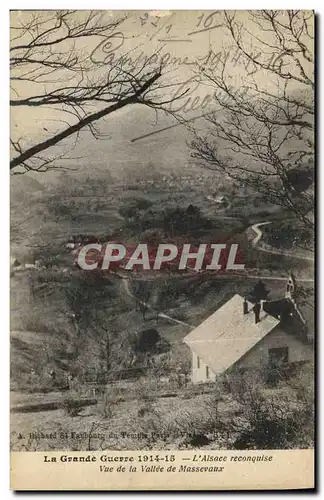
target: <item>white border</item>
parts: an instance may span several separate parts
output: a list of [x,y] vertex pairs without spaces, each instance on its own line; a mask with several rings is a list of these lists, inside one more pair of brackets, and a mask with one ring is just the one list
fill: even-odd
[[[0,10],[2,23],[0,32],[1,68],[1,95],[2,110],[1,123],[3,131],[1,135],[1,149],[2,157],[0,191],[2,239],[0,249],[0,261],[2,265],[0,286],[1,328],[1,347],[0,380],[3,386],[2,397],[2,402],[8,402],[2,406],[1,417],[1,439],[0,472],[1,498],[11,498],[14,492],[9,492],[9,354],[9,245],[7,236],[9,232],[9,176],[8,172],[9,154],[8,140],[9,134],[9,114],[8,110],[9,88],[8,50],[9,46],[9,9],[44,9],[75,9],[148,10],[174,10],[189,9],[188,1],[180,0],[166,1],[157,0],[153,3],[146,0],[132,1],[126,0],[94,0],[87,2],[80,0],[59,0],[46,2],[38,0],[32,2],[14,1],[8,2],[2,2]],[[211,0],[202,0],[197,4],[191,4],[192,10],[237,9],[277,9],[288,8],[313,9],[320,17],[324,9],[319,1],[309,4],[304,1],[297,0],[285,2],[275,1],[260,2],[256,0],[241,3],[236,0],[228,0],[219,3]],[[323,69],[324,38],[323,33],[317,47],[318,93],[318,151],[317,168],[319,173],[323,167],[320,154],[320,145],[324,143],[324,134],[320,124],[323,109],[322,102],[319,98],[324,82]],[[320,220],[317,228],[319,245],[317,250],[319,258],[324,245],[324,230],[323,226],[324,210],[321,199],[324,194],[324,175],[318,177],[319,184],[317,188]],[[318,384],[318,406],[317,411],[319,424],[320,404],[324,386],[323,369],[320,373],[321,358],[323,360],[323,339],[320,345],[317,370],[320,377]],[[319,281],[318,288],[324,289],[324,281],[323,266],[319,267],[318,262]],[[324,478],[324,460],[319,461],[317,479]],[[318,450],[324,450],[323,431],[318,433]],[[324,295],[318,293],[319,302],[318,307],[319,312],[324,310]],[[321,320],[318,325],[317,335],[319,340],[321,332]],[[109,494],[109,498],[118,498],[121,494]],[[96,495],[88,492],[87,499]],[[226,494],[218,494],[219,497],[228,498]],[[195,497],[204,497],[204,495],[197,493]],[[68,493],[64,493],[61,497],[67,498]],[[37,499],[44,496],[37,494]],[[81,498],[81,493],[75,496]],[[173,494],[167,497],[177,497]]]

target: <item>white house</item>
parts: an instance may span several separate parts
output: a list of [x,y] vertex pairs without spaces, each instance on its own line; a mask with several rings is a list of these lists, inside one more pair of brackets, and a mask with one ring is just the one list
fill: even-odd
[[311,360],[313,356],[312,336],[301,313],[293,297],[292,277],[290,277],[287,286],[286,296],[282,299],[271,301],[263,301],[257,304],[253,304],[238,294],[236,294],[227,302],[185,337],[183,341],[190,347],[192,358],[192,381],[195,383],[211,381],[234,366],[241,367],[260,367],[272,362],[280,361],[291,362]]

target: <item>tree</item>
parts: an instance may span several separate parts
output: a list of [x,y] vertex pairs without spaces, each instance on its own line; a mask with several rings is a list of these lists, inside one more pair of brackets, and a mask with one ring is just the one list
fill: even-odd
[[[33,108],[33,114],[39,111],[42,122],[47,116],[46,127],[42,126],[34,142],[30,143],[28,139],[20,137],[13,125],[11,141],[12,158],[9,166],[13,173],[23,173],[27,171],[46,171],[50,168],[57,168],[53,161],[68,159],[70,153],[79,139],[81,131],[88,130],[96,140],[104,137],[95,125],[103,118],[130,104],[142,104],[158,109],[175,99],[164,100],[158,97],[159,83],[163,68],[153,63],[154,58],[149,57],[135,68],[127,58],[127,53],[121,52],[125,37],[122,31],[126,16],[117,18],[108,12],[96,11],[16,11],[11,13],[11,43],[10,54],[11,76],[11,96],[12,118],[18,116],[25,120],[30,119],[28,111]],[[100,50],[106,56],[102,61],[94,55]],[[20,109],[24,114],[14,114]]]
[[217,60],[217,68],[198,68],[215,90],[214,96],[216,109],[207,116],[208,134],[196,134],[191,143],[192,157],[199,160],[205,166],[228,176],[243,186],[252,187],[266,201],[287,209],[307,227],[313,227],[314,192],[313,188],[314,166],[314,42],[313,30],[314,16],[312,11],[276,11],[265,10],[249,12],[249,20],[243,17],[247,13],[224,12],[223,26],[229,43],[222,54],[213,55]]
[[135,304],[135,310],[141,312],[143,317],[143,320],[145,320],[146,313],[149,307],[148,302],[150,295],[150,290],[146,282],[133,280],[133,291],[136,303]]
[[257,284],[254,286],[249,295],[250,295],[250,300],[253,302],[258,302],[262,300],[267,300],[268,298],[269,292],[266,288],[265,284],[260,280],[259,280]]

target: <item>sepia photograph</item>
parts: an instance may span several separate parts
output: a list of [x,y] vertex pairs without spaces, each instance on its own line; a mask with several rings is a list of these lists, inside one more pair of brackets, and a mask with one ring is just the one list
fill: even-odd
[[[315,269],[315,111],[314,106],[315,14],[312,10],[121,11],[99,10],[13,10],[10,15],[10,452],[43,452],[44,462],[51,462],[51,452],[59,452],[62,464],[98,451],[102,462],[108,462],[111,452],[143,452],[167,463],[178,452],[190,452],[178,472],[201,472],[195,466],[210,465],[217,472],[213,453],[238,452],[242,462],[270,461],[269,450],[314,450]],[[154,461],[147,472],[159,473]]]

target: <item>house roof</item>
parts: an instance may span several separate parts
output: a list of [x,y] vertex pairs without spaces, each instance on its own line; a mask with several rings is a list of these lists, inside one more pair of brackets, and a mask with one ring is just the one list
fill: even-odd
[[255,315],[252,310],[253,304],[248,301],[248,313],[243,315],[243,304],[244,298],[237,293],[226,303],[186,336],[183,340],[210,368],[215,374],[223,372],[229,368],[261,340],[281,322],[263,311],[260,314],[260,322],[255,324]]
[[[315,313],[314,306],[312,303],[308,302],[309,303],[299,304],[297,303],[298,308],[302,316],[308,327],[309,332],[313,334],[314,334],[315,324]],[[313,298],[313,302],[314,304],[314,300]]]

